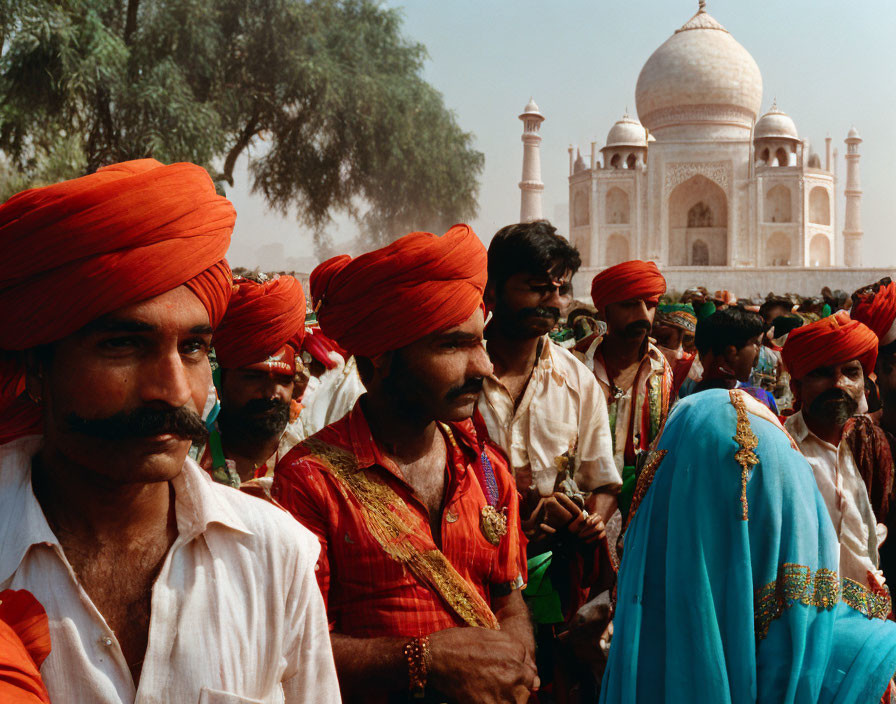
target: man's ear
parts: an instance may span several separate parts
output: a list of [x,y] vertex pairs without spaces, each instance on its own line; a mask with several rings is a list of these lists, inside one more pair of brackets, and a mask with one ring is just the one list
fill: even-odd
[[738,352],[737,346],[731,345],[727,345],[724,350],[722,357],[724,361],[729,368],[733,368],[736,363]]
[[496,287],[493,280],[489,280],[483,294],[483,301],[487,313],[494,311],[497,298]]
[[30,349],[20,353],[23,357],[25,372],[25,390],[27,394],[34,402],[38,403],[42,400],[47,356],[36,349]]

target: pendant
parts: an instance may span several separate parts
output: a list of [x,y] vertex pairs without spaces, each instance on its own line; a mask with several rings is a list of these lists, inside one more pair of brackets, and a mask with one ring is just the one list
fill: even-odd
[[493,506],[487,505],[481,509],[480,528],[487,541],[491,544],[497,546],[507,531],[507,518],[504,511],[499,512]]

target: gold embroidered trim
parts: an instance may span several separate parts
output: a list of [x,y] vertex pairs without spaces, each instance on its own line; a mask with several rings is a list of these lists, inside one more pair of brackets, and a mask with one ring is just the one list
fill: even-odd
[[810,567],[792,563],[787,563],[780,565],[777,580],[754,591],[754,621],[756,637],[759,641],[766,637],[771,623],[782,615],[786,609],[797,603],[830,611],[841,601],[869,618],[886,619],[891,609],[889,596],[874,593],[862,585],[850,579],[840,579],[837,572],[822,568],[813,573]]
[[656,473],[662,461],[668,452],[666,449],[650,451],[646,462],[641,472],[638,477],[636,487],[634,491],[626,524],[626,528],[630,525],[641,503],[652,483]]
[[359,468],[355,456],[344,450],[311,438],[302,443],[312,454],[339,482],[343,495],[351,494],[360,504],[367,529],[391,558],[407,566],[417,578],[429,586],[470,626],[499,629],[498,621],[485,600],[457,571],[440,550],[436,549],[424,551],[415,546],[411,540],[419,521],[406,504],[388,485]]
[[741,465],[742,471],[741,479],[742,483],[741,492],[742,520],[748,520],[748,506],[746,492],[750,469],[759,463],[759,459],[754,451],[758,445],[758,440],[751,428],[745,403],[740,392],[731,389],[729,396],[737,414],[737,420],[736,433],[733,439],[741,447],[735,454],[735,460]]

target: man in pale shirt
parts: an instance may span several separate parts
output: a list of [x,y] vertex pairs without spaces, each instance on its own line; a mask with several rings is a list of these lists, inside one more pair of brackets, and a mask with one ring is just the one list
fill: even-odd
[[53,648],[40,669],[53,704],[217,704],[237,702],[340,702],[322,597],[316,585],[317,540],[285,512],[265,502],[216,484],[186,455],[191,443],[207,433],[199,412],[206,404],[211,377],[208,355],[212,332],[223,316],[233,285],[225,255],[236,215],[230,202],[218,195],[205,169],[191,164],[165,166],[151,159],[114,165],[82,178],[19,194],[0,207],[0,244],[15,275],[0,278],[0,347],[6,361],[0,373],[0,553],[0,589],[29,590],[46,609]]
[[571,279],[581,264],[579,252],[545,220],[506,226],[493,237],[488,252],[488,281],[484,302],[494,313],[485,331],[486,345],[495,372],[485,378],[477,407],[491,437],[508,455],[520,495],[522,524],[529,541],[527,552],[531,576],[549,553],[548,577],[557,588],[553,596],[560,607],[552,616],[537,606],[547,595],[526,593],[536,624],[539,674],[545,685],[555,679],[597,690],[585,667],[577,666],[568,645],[557,638],[593,590],[597,593],[611,585],[614,579],[603,527],[616,508],[616,493],[622,481],[614,462],[605,399],[593,375],[570,352],[551,342],[548,334],[572,299]]
[[864,375],[873,371],[877,353],[877,337],[870,329],[842,312],[797,328],[790,333],[783,349],[783,361],[791,375],[791,384],[799,410],[786,420],[785,426],[810,464],[839,539],[841,576],[873,588],[883,587],[883,580],[879,567],[877,526],[867,489],[846,441],[841,442],[846,424],[862,407],[864,399]]

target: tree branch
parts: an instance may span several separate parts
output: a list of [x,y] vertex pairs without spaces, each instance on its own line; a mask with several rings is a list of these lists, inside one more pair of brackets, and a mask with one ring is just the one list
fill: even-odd
[[234,185],[233,171],[237,160],[240,155],[249,145],[254,137],[258,132],[258,118],[256,113],[239,136],[236,142],[228,153],[224,163],[223,172],[223,177],[232,188]]
[[125,45],[130,46],[133,33],[136,31],[137,25],[137,19],[139,4],[140,0],[128,0],[126,15],[126,20],[123,37]]

